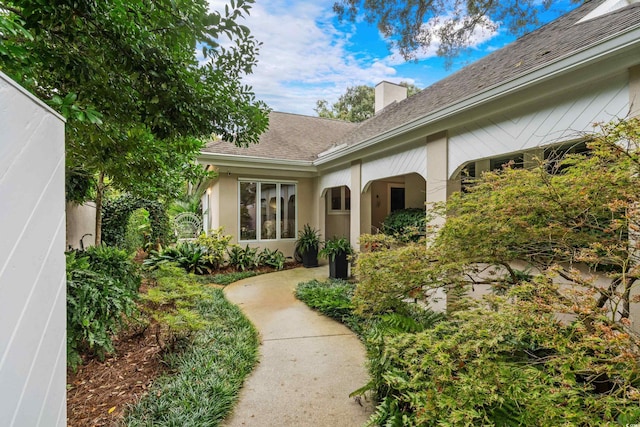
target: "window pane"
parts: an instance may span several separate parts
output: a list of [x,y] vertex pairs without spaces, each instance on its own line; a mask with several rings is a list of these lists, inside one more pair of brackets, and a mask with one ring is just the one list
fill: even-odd
[[295,221],[296,217],[296,184],[281,184],[281,194],[280,192],[281,200],[281,238],[285,239],[290,238],[296,238],[296,225]]
[[345,189],[345,198],[344,209],[346,210],[350,210],[350,206],[351,202],[350,198],[350,190],[348,187],[344,187]]
[[240,240],[252,240],[256,239],[256,182],[240,182]]
[[335,187],[331,189],[331,210],[342,210],[341,199],[341,188],[339,187]]
[[277,202],[276,184],[270,183],[261,183],[261,228],[261,239],[276,239],[276,225],[278,205]]

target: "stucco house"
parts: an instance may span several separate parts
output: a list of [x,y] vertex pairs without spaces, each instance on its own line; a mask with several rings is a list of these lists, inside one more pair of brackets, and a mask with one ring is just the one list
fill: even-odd
[[384,81],[376,87],[376,115],[360,124],[275,112],[271,113],[269,129],[260,137],[260,144],[241,149],[220,140],[209,143],[198,158],[201,163],[218,171],[219,176],[204,196],[206,228],[223,227],[239,244],[280,249],[288,256],[292,255],[297,232],[306,222],[320,230],[325,238],[344,234],[357,247],[359,234],[373,232],[392,209],[407,207],[429,207],[429,203],[443,201],[453,192],[460,190],[463,176],[476,176],[512,159],[524,165],[555,147],[575,145],[580,139],[580,132],[591,130],[593,123],[640,114],[640,3],[636,0],[591,0],[571,12],[408,98],[405,89]]

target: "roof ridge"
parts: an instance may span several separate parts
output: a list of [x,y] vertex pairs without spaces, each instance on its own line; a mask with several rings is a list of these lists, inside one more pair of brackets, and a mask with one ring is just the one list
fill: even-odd
[[286,112],[272,110],[271,113],[273,113],[285,115],[289,115],[307,118],[315,119],[324,120],[342,123],[351,125],[355,125],[358,123],[350,122],[345,120],[334,118],[330,118],[318,116],[314,116],[303,114],[298,113]]

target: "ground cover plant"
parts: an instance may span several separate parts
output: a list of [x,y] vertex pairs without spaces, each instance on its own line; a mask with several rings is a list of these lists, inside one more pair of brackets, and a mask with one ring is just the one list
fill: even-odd
[[[197,291],[190,291],[188,307],[199,320],[195,323],[180,325],[183,332],[182,340],[176,343],[175,350],[164,357],[170,373],[155,381],[149,393],[137,404],[131,408],[125,419],[126,425],[182,425],[217,426],[233,406],[245,376],[253,369],[258,357],[258,335],[251,323],[243,316],[239,309],[225,299],[220,289],[199,286]],[[180,280],[185,281],[187,286],[198,287],[193,277],[185,276],[177,270],[165,270],[160,272],[159,280],[175,280],[176,276],[182,276]],[[192,333],[183,335],[186,326]],[[188,336],[188,345],[184,340]],[[188,320],[193,321],[191,315]]]
[[359,329],[360,318],[353,311],[352,297],[355,289],[355,284],[339,279],[330,279],[326,281],[313,280],[298,284],[295,293],[296,297],[312,308],[327,316],[346,324],[353,329]]

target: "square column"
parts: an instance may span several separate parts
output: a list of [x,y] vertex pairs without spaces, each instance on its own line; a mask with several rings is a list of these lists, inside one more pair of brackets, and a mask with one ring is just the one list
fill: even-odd
[[[426,150],[427,148],[426,187],[426,200],[427,210],[431,210],[434,203],[446,202],[448,194],[448,136],[446,131],[427,136]],[[442,225],[444,222],[444,218],[436,218],[430,225]]]
[[361,231],[361,161],[354,161],[351,165],[351,200],[350,223],[350,242],[355,251],[359,251],[359,238]]

